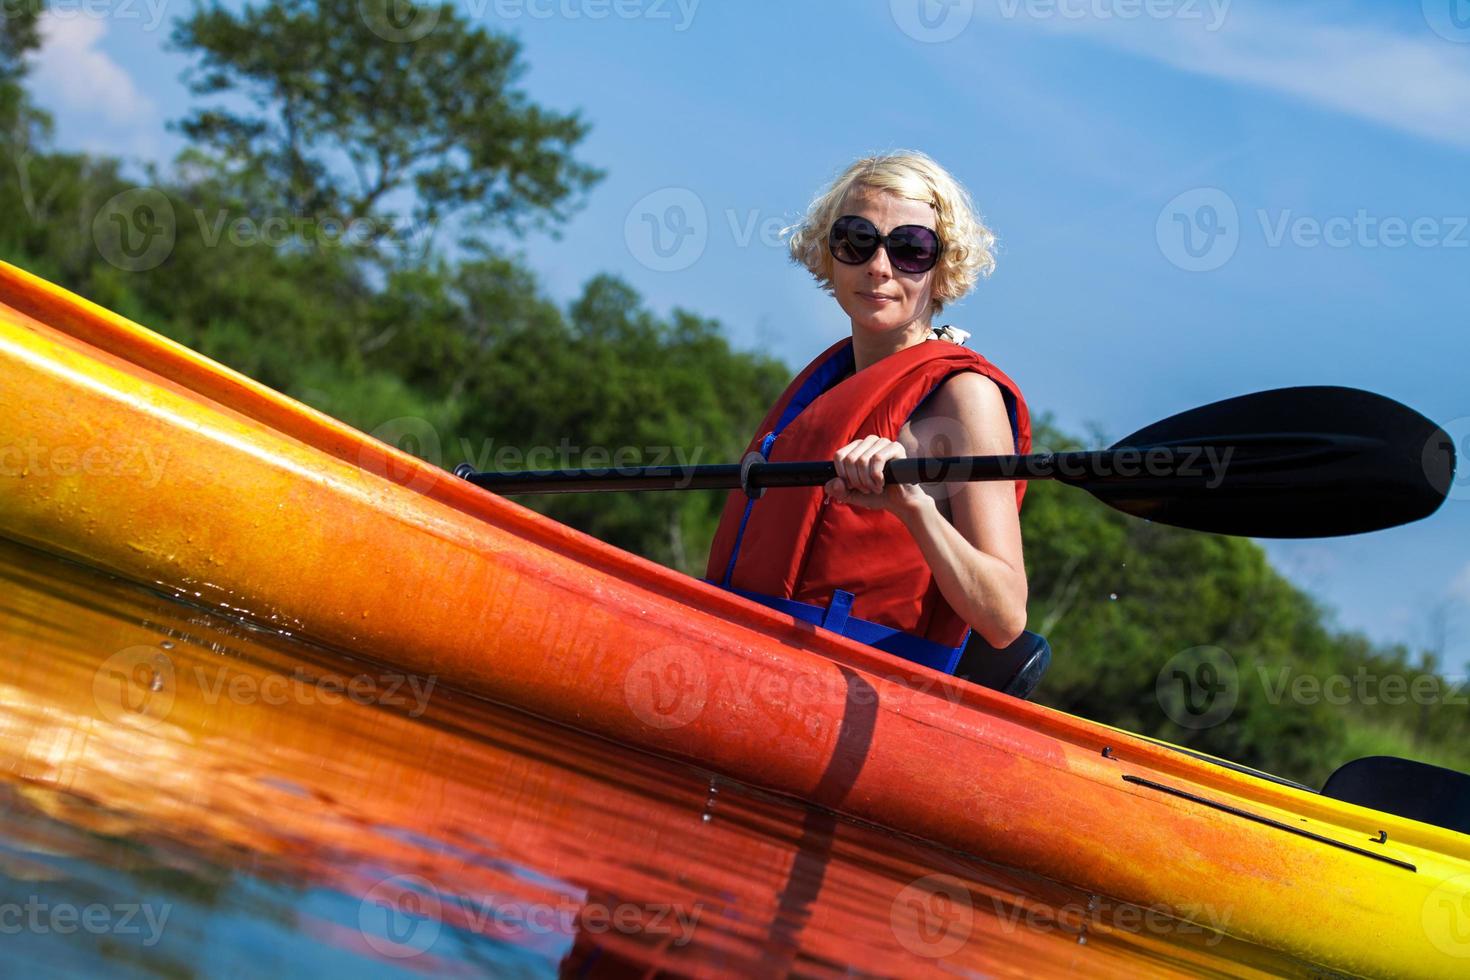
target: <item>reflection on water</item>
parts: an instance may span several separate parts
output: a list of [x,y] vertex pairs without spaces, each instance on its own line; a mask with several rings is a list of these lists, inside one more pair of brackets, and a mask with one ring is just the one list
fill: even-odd
[[0,939],[11,970],[229,976],[311,973],[569,976],[738,975],[889,975],[1032,976],[1309,975],[1309,970],[1200,927],[919,843],[464,696],[437,684],[254,628],[0,541]]

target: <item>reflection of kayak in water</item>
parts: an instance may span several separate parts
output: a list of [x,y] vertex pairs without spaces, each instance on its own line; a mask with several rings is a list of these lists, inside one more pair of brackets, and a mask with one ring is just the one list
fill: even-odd
[[1230,934],[1351,973],[1460,976],[1470,950],[1470,837],[1226,768],[1115,730],[947,678],[615,549],[383,445],[124,320],[9,267],[0,267],[0,387],[8,396],[0,443],[32,447],[22,472],[0,475],[0,533],[263,623],[289,630],[618,741],[672,756],[884,826],[1187,919],[1206,906],[1227,909]]
[[[879,976],[910,976],[939,962],[959,975],[1026,976],[1081,970],[1100,978],[1215,973],[1308,975],[1302,964],[1184,922],[1143,919],[1144,912],[1021,872],[1009,871],[849,821],[436,686],[428,705],[388,691],[391,672],[256,629],[0,539],[0,809],[8,858],[0,867],[53,905],[74,895],[88,903],[148,899],[134,934],[102,937],[98,974],[130,940],[152,964],[217,958],[220,916],[273,960],[330,964],[370,956],[436,976],[563,972],[568,977],[632,975],[773,975],[850,963]],[[146,671],[120,691],[111,667],[151,648],[169,679],[157,689]],[[57,959],[41,937],[29,948],[6,947],[13,969]],[[317,682],[282,700],[272,679],[299,677]],[[88,936],[55,937],[75,964]],[[352,679],[380,681],[348,698]],[[296,907],[302,893],[315,896],[309,914]]]

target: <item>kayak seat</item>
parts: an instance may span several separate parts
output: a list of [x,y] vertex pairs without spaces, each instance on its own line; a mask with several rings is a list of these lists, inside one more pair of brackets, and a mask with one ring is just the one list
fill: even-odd
[[1026,631],[1006,648],[996,649],[983,640],[973,629],[955,671],[955,675],[976,684],[1021,699],[1027,699],[1037,687],[1051,662],[1052,652],[1049,642],[1039,634]]
[[1338,768],[1328,779],[1322,790],[1322,795],[1463,833],[1470,834],[1470,775],[1420,762],[1390,756],[1374,756],[1351,761]]

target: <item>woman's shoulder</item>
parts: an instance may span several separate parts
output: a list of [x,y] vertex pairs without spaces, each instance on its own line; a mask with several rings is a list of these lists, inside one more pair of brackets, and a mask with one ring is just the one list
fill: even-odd
[[1013,452],[1015,443],[1004,397],[1000,385],[980,371],[961,371],[946,378],[910,417],[911,430],[921,455],[975,455]]
[[921,407],[929,409],[931,414],[937,413],[959,418],[970,416],[980,417],[998,412],[1001,418],[1005,418],[1005,405],[1000,385],[987,375],[978,371],[962,371],[951,375],[938,385],[933,394]]

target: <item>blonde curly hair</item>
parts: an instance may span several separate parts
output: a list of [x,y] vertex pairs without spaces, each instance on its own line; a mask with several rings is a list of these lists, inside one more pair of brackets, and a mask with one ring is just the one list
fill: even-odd
[[832,224],[841,214],[849,194],[860,189],[874,189],[931,205],[936,213],[936,227],[943,249],[931,280],[932,314],[966,295],[981,277],[990,275],[995,265],[994,247],[997,239],[976,212],[967,190],[927,154],[907,150],[857,159],[810,204],[804,217],[796,224],[784,229],[791,258],[810,272],[824,291],[833,294],[832,258],[826,241]]

